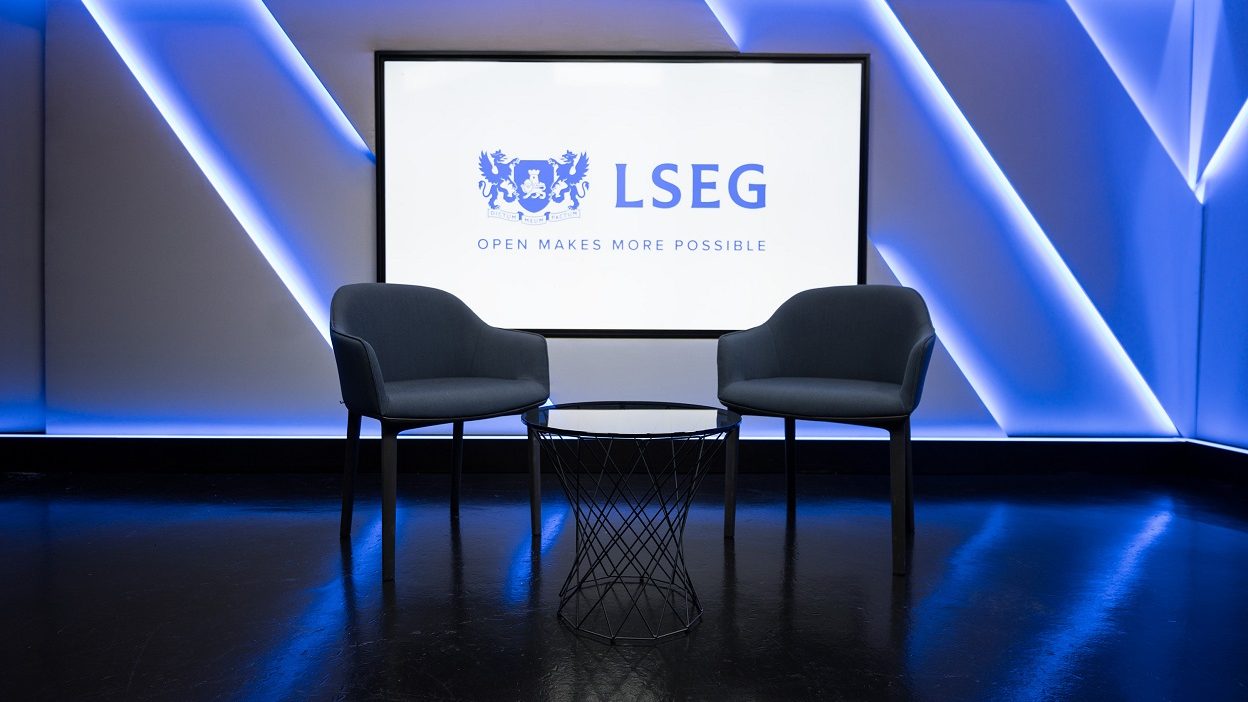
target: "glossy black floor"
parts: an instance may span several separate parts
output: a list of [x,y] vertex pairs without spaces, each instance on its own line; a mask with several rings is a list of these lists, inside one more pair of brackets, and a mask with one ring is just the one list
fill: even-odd
[[572,559],[573,525],[553,476],[546,476],[545,533],[531,542],[524,479],[519,475],[466,475],[466,499],[457,530],[448,518],[446,475],[403,476],[400,487],[397,584],[381,587],[376,476],[365,476],[352,542],[340,547],[336,482],[332,476],[6,476],[0,483],[0,699],[170,699],[358,699],[603,700],[990,699],[1199,700],[1248,698],[1248,527],[1241,486],[1164,484],[1126,477],[1076,475],[1008,478],[918,476],[914,568],[908,579],[891,576],[885,479],[802,475],[796,519],[787,519],[779,477],[743,475],[736,543],[724,542],[716,476],[706,482],[686,528],[687,561],[707,613],[691,635],[656,647],[614,647],[576,637],[556,621],[557,591]]

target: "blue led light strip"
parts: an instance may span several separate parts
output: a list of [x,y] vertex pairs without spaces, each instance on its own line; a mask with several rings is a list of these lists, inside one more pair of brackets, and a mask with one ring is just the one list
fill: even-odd
[[1232,158],[1231,154],[1248,146],[1248,139],[1244,138],[1248,130],[1248,102],[1245,102],[1217,148],[1214,152],[1200,177],[1196,191],[1198,199],[1203,203],[1205,199],[1205,191],[1209,179],[1217,174]]
[[1194,160],[1189,157],[1186,165],[1178,151],[1179,145],[1171,144],[1157,125],[1159,121],[1141,94],[1142,90],[1126,77],[1121,65],[1122,59],[1113,53],[1105,40],[1097,29],[1097,25],[1079,4],[1078,0],[1067,0],[1068,6],[1102,56],[1153,133],[1159,143],[1170,158],[1190,189],[1196,190],[1196,173]]
[[317,76],[262,0],[256,0],[248,5],[255,15],[257,28],[267,37],[269,45],[282,57],[283,63],[292,76],[308,95],[312,96],[326,119],[340,132],[343,138],[370,159],[375,161],[375,156],[323,83]]
[[[1006,430],[1007,424],[1002,421],[1007,416],[1009,404],[1000,391],[985,380],[992,375],[981,370],[973,360],[974,355],[968,351],[974,343],[960,334],[960,326],[956,322],[956,315],[949,314],[942,305],[939,296],[928,295],[925,299],[941,342],[972,388],[999,427]],[[919,290],[928,289],[904,257],[890,247],[877,241],[873,243],[876,250],[901,285]]]
[[1190,34],[1190,91],[1188,125],[1188,170],[1194,181],[1189,181],[1198,200],[1203,204],[1204,200],[1200,172],[1200,158],[1205,138],[1204,132],[1207,126],[1209,103],[1217,50],[1217,34],[1220,29],[1222,12],[1221,1],[1209,2],[1202,0],[1192,0],[1191,11],[1192,24]]
[[[1121,59],[1115,56],[1095,27],[1095,22],[1080,8],[1077,0],[1067,0],[1067,4],[1105,60],[1166,152],[1171,158],[1200,203],[1204,205],[1206,186],[1210,172],[1218,170],[1216,164],[1220,164],[1219,155],[1226,151],[1228,142],[1235,144],[1245,130],[1247,103],[1241,109],[1202,172],[1199,167],[1199,157],[1211,81],[1211,57],[1202,53],[1197,63],[1197,46],[1192,47],[1193,66],[1188,135],[1189,139],[1187,165],[1181,164],[1175,147],[1165,139],[1155,125],[1157,121],[1140,94],[1141,90],[1126,79],[1119,65]],[[1195,14],[1203,6],[1198,3],[1193,6]],[[1193,42],[1197,43],[1197,31],[1192,31]],[[1203,41],[1213,41],[1212,36],[1205,36]],[[1211,27],[1217,27],[1216,19]]]
[[[868,0],[868,8],[874,14],[882,39],[901,64],[910,68],[919,85],[924,88],[933,113],[949,132],[955,135],[954,145],[961,145],[968,153],[968,161],[978,167],[979,175],[1000,198],[1005,211],[1010,215],[1021,242],[1036,261],[1041,261],[1055,288],[1076,314],[1088,340],[1099,345],[1120,370],[1124,380],[1153,423],[1151,429],[1159,433],[1178,434],[1176,427],[1138,369],[1030,211],[955,102],[900,21],[885,0]],[[967,373],[968,380],[975,386],[975,380]]]
[[730,39],[740,52],[741,51],[743,30],[736,20],[721,5],[720,0],[705,0],[705,3]]

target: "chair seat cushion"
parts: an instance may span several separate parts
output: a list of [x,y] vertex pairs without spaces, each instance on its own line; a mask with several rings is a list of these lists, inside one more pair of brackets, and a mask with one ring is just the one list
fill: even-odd
[[909,414],[902,400],[902,388],[899,384],[861,380],[808,377],[777,377],[737,381],[724,386],[719,393],[719,399],[728,406],[773,415],[814,418],[857,418],[899,416]]
[[482,417],[506,414],[542,403],[549,397],[546,389],[536,380],[477,377],[449,377],[385,382],[387,398],[383,412],[388,419],[448,419]]

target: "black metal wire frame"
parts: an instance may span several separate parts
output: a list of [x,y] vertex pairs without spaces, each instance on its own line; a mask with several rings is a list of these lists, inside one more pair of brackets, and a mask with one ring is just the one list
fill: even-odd
[[683,535],[692,498],[721,449],[729,428],[708,434],[674,437],[569,436],[537,430],[543,456],[554,468],[576,517],[576,550],[574,564],[560,590],[559,619],[578,632],[609,643],[653,643],[685,633],[700,620],[703,611],[684,562]]

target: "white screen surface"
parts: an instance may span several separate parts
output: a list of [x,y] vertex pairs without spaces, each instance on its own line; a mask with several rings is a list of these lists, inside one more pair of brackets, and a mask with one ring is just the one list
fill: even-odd
[[512,60],[387,60],[382,64],[383,134],[384,281],[437,287],[455,293],[492,326],[546,330],[688,332],[746,328],[763,322],[788,296],[805,289],[858,282],[863,65],[859,62]]

